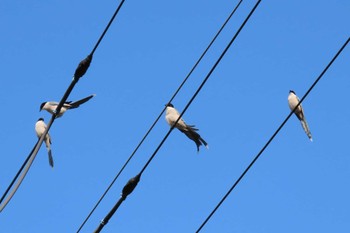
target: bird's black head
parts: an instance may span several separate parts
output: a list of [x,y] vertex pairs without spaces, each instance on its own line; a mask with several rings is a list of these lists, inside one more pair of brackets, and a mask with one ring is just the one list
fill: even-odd
[[175,107],[170,103],[169,103],[164,106],[171,107]]
[[41,111],[46,103],[47,102],[43,102],[40,106],[40,110],[38,111]]
[[39,118],[38,121],[44,121],[44,118]]
[[294,94],[296,93],[292,90],[289,91],[289,92]]

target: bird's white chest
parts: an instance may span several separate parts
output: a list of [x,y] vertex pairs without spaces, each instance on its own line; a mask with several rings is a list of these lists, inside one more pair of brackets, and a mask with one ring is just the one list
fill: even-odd
[[172,108],[168,108],[166,111],[166,120],[169,125],[173,125],[175,123],[179,116],[179,114],[176,110]]
[[45,131],[45,127],[42,123],[41,125],[41,122],[38,122],[35,127],[35,130],[38,137],[42,137],[41,136],[44,132]]
[[292,110],[296,107],[299,102],[298,98],[294,95],[292,94],[291,93],[288,97],[288,103],[291,110]]

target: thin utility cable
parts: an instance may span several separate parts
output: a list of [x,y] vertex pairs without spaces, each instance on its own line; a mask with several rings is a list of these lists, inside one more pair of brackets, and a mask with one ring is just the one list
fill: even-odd
[[[4,209],[15,193],[24,179],[32,164],[42,144],[45,137],[52,125],[57,115],[60,111],[63,105],[66,101],[74,87],[79,80],[86,72],[89,67],[92,60],[93,55],[114,20],[125,0],[122,0],[116,10],[109,22],[90,54],[86,58],[81,61],[76,69],[72,80],[64,95],[58,105],[47,126],[45,131],[36,144],[29,157],[25,161],[22,166],[17,173],[15,177],[0,200],[5,202],[0,202],[0,213]],[[11,189],[10,193],[5,200],[7,194]],[[13,184],[15,186],[12,188]]]
[[[126,161],[120,170],[114,178],[110,184],[100,198],[90,212],[77,231],[77,233],[79,233],[83,227],[89,219],[98,206],[120,175],[126,167],[135,154],[153,129],[161,117],[164,112],[166,108],[166,107],[162,109],[162,110],[158,116],[144,136],[132,153]],[[206,54],[207,52],[220,34],[221,32],[239,7],[243,0],[240,0],[223,24],[212,40],[197,61],[178,88],[168,102],[169,104],[175,98],[178,93],[182,88],[198,65]]]
[[166,140],[175,126],[181,118],[201,90],[213,72],[231,46],[253,13],[258,6],[260,4],[261,0],[259,0],[255,5],[246,18],[236,33],[222,53],[218,59],[205,78],[201,84],[184,109],[177,120],[163,139],[155,151],[147,162],[142,169],[140,173],[142,176],[142,174],[146,169],[157,153],[158,151]]
[[91,53],[92,54],[94,53],[97,48],[104,37],[109,28],[113,22],[116,16],[119,12],[119,11],[123,5],[125,1],[126,0],[122,0],[119,4],[113,15],[110,20],[105,29],[101,35],[98,41],[94,47]]
[[201,230],[206,224],[221,205],[235,188],[245,175],[258,159],[260,156],[273,140],[289,119],[294,112],[303,101],[308,95],[322,77],[337,58],[338,56],[343,50],[346,47],[350,40],[350,38],[348,38],[344,45],[343,45],[330,62],[311,86],[301,99],[295,108],[291,111],[287,117],[264,146],[255,157],[253,160],[240,176],[229,190],[209,215],[198,229],[196,233],[200,232]]
[[224,50],[203,81],[186,106],[176,121],[169,130],[154,152],[139,173],[134,177],[130,179],[124,187],[122,191],[122,195],[114,206],[111,210],[101,222],[94,232],[95,233],[99,233],[118,209],[122,203],[127,197],[136,187],[143,173],[147,168],[162,146],[174,128],[177,123],[181,118],[199,93],[210,77],[213,72],[233,43],[255,10],[258,6],[262,0],[259,0],[250,12],[240,27],[227,46]]
[[8,187],[3,195],[0,200],[0,205],[4,199],[5,198],[7,194],[10,190],[14,183],[17,179],[18,177],[21,173],[27,163],[30,158],[30,157],[34,150],[39,140],[40,139],[38,139],[36,144],[34,146],[32,150],[28,155],[26,159],[17,173]]

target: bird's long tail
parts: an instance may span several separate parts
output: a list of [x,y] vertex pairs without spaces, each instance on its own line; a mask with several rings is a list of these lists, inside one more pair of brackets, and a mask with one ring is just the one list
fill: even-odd
[[48,155],[49,163],[52,168],[54,167],[54,163],[52,154],[51,149],[51,140],[49,136],[48,136],[45,141],[46,146],[48,153]]
[[79,107],[80,105],[88,101],[96,95],[94,94],[92,95],[91,95],[80,100],[73,102],[68,103],[72,106],[70,107],[71,109]]
[[305,132],[310,140],[311,141],[313,141],[311,133],[308,125],[306,120],[304,119],[306,118],[300,120],[300,121],[303,128]]
[[199,130],[193,127],[195,126],[191,125],[187,125],[187,130],[181,130],[187,137],[195,142],[197,147],[197,151],[199,151],[199,147],[202,145],[204,145],[207,149],[208,147],[208,143],[202,138],[201,137],[196,131],[198,131]]
[[54,162],[51,150],[51,148],[48,148],[48,155],[49,163],[52,168],[54,167]]

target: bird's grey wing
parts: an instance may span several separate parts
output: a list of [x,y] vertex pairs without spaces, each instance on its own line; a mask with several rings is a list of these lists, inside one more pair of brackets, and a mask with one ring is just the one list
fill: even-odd
[[[65,108],[65,109],[75,108],[71,106],[70,102],[66,102],[64,103],[62,108]],[[62,112],[62,109],[61,109],[61,112]],[[63,113],[62,114],[63,114]]]
[[[298,113],[296,114],[301,123],[302,127],[310,140],[313,141],[310,129],[309,128],[308,124],[305,117],[303,109],[301,102],[298,107]],[[298,101],[299,104],[300,100],[298,96],[296,96],[296,97]]]
[[[178,126],[179,125],[183,128],[187,128],[187,124],[186,123],[183,119],[184,118],[180,118],[178,122]],[[180,114],[175,108],[174,111],[175,109],[177,116],[176,114],[176,119],[174,121],[178,120],[177,119],[180,115]]]
[[51,137],[49,133],[47,133],[49,143],[52,144]]
[[47,102],[50,104],[48,105],[54,106],[58,106],[59,103],[57,102],[51,101]]
[[305,132],[310,140],[313,141],[312,138],[311,132],[307,122],[304,114],[303,109],[301,106],[302,105],[299,105],[300,109],[299,114],[297,115],[300,121]]
[[184,120],[182,118],[178,121],[177,125],[182,128],[187,128],[188,127]]
[[300,103],[299,106],[296,108],[295,113],[295,114],[300,121],[303,121],[301,120],[305,119],[302,105]]

